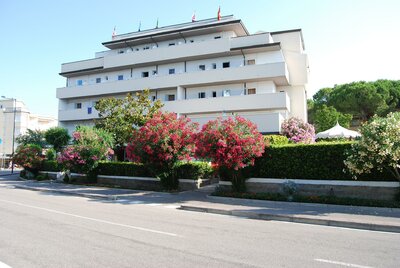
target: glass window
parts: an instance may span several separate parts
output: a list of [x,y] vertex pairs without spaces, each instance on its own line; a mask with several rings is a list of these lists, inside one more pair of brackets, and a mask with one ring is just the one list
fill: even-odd
[[215,91],[212,92],[212,97],[217,97],[217,92]]
[[149,72],[145,71],[147,72],[142,72],[142,77],[149,77]]
[[118,80],[123,80],[123,75],[118,75]]
[[212,69],[216,69],[217,68],[217,64],[216,63],[212,63]]
[[194,40],[190,40],[190,43],[194,43]]
[[82,86],[83,84],[83,80],[77,80],[77,84],[78,86]]
[[248,95],[256,94],[256,89],[254,88],[249,88],[248,91]]
[[157,70],[153,70],[152,73],[152,75],[157,75]]
[[175,43],[169,43],[169,46],[175,46]]
[[214,39],[221,39],[221,36],[215,36]]
[[199,65],[199,69],[201,70],[205,70],[205,65]]
[[173,94],[169,95],[167,95],[167,101],[174,101],[175,99],[175,95]]
[[96,78],[96,83],[101,83],[101,78]]
[[175,74],[175,70],[176,69],[173,68],[169,69],[169,74]]
[[152,101],[155,101],[156,100],[156,96],[152,96]]
[[230,66],[230,62],[224,62],[222,67],[225,68],[229,68]]
[[77,109],[81,109],[82,107],[82,103],[75,103],[75,108]]
[[226,97],[231,96],[231,91],[229,90],[224,90],[223,93],[223,97]]
[[204,92],[199,92],[198,95],[199,98],[205,98],[206,97],[206,93]]
[[254,65],[255,63],[255,59],[249,59],[251,60],[247,60],[247,65]]

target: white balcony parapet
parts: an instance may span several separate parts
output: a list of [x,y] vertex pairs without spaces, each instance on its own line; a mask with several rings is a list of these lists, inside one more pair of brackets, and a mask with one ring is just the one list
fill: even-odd
[[284,85],[288,85],[288,74],[285,62],[273,63],[254,65],[202,71],[176,74],[171,75],[157,76],[104,83],[92,84],[80,86],[65,87],[57,89],[57,98],[63,99],[102,95],[123,94],[129,92],[141,90],[146,88],[153,89],[161,89],[176,88],[177,86],[190,87],[200,86],[219,85],[223,84],[263,81],[273,81],[277,86]]

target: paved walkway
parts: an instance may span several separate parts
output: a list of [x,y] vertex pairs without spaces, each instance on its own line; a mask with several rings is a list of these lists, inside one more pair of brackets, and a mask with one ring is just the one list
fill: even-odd
[[190,191],[179,193],[167,193],[92,186],[75,185],[52,182],[23,181],[19,180],[17,176],[8,176],[2,177],[0,172],[0,186],[5,187],[16,188],[39,191],[49,194],[65,194],[79,196],[96,199],[106,199],[116,202],[132,203],[137,202],[162,203],[175,204],[180,209],[185,210],[228,215],[263,220],[272,220],[353,228],[380,231],[396,232],[400,233],[400,209],[365,207],[285,202],[250,200],[208,196],[213,190],[212,186],[206,187],[197,191]]

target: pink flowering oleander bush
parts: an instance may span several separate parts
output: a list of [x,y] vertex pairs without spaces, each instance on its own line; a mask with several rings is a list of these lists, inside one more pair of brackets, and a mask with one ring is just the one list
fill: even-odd
[[113,150],[111,148],[113,145],[113,138],[109,133],[103,130],[85,126],[78,126],[76,130],[73,134],[73,144],[65,148],[57,158],[57,162],[62,166],[63,170],[68,170],[79,173],[87,174],[94,170],[97,166],[99,161],[108,159],[113,154]]
[[44,157],[42,153],[42,149],[39,145],[33,144],[29,144],[25,145],[21,145],[17,148],[16,152],[13,157],[13,163],[23,167],[26,170],[31,172],[35,175],[37,175],[39,170],[40,170]]
[[237,191],[244,190],[244,181],[240,174],[240,170],[245,167],[253,165],[256,158],[262,156],[265,145],[263,137],[259,132],[255,124],[250,121],[239,116],[234,117],[230,117],[224,120],[220,118],[210,121],[203,126],[201,131],[197,136],[196,146],[197,146],[196,156],[199,158],[209,160],[219,167],[220,172],[220,176],[225,177],[232,182]]
[[190,118],[180,117],[179,119],[175,113],[161,112],[157,112],[153,117],[146,122],[143,126],[138,129],[134,129],[132,135],[131,140],[126,149],[127,158],[134,162],[139,162],[150,167],[154,171],[154,175],[160,178],[164,187],[170,189],[176,189],[178,186],[178,180],[174,171],[174,166],[178,161],[185,160],[190,160],[194,154],[195,148],[195,136],[198,126],[197,124],[191,122]]
[[313,125],[305,122],[303,120],[296,118],[292,117],[284,121],[281,126],[283,136],[284,135],[285,136],[291,141],[295,143],[306,143],[304,144],[314,143],[315,139],[315,130]]

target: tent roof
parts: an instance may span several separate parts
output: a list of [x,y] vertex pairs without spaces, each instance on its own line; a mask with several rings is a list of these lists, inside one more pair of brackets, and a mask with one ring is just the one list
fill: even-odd
[[350,130],[343,127],[339,125],[338,121],[337,124],[333,127],[325,131],[317,133],[316,138],[352,138],[359,137],[362,135],[361,134],[355,131]]

